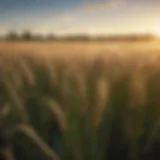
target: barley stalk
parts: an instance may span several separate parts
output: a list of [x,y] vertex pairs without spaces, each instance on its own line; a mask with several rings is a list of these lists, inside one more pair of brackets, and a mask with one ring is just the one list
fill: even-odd
[[5,86],[7,92],[10,98],[10,99],[12,102],[15,108],[18,112],[21,120],[23,123],[27,123],[28,121],[28,117],[27,113],[25,109],[25,105],[24,107],[23,103],[16,92],[13,86],[12,84],[11,86],[11,84],[7,78],[3,79],[3,82]]
[[16,130],[18,133],[18,131],[23,133],[24,134],[36,144],[37,146],[49,159],[54,160],[59,160],[59,158],[57,154],[41,139],[34,130],[31,126],[23,124],[22,124],[18,126]]

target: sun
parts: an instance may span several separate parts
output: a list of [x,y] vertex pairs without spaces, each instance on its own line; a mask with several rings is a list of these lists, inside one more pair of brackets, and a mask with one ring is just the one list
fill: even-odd
[[153,33],[154,34],[159,37],[160,37],[160,24],[159,26],[154,28]]

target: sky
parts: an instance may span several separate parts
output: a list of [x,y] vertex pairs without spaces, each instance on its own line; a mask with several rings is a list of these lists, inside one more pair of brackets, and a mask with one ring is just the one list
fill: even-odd
[[160,35],[160,0],[0,0],[0,35],[6,34],[8,32],[12,30],[20,33],[25,30],[29,30],[36,34],[40,33],[45,34],[53,33],[62,35],[67,34],[90,34],[97,35],[111,34],[146,33],[155,33]]

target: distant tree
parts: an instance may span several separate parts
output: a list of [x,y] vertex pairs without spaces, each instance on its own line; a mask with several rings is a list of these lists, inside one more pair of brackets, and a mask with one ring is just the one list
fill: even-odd
[[21,36],[22,41],[23,40],[27,40],[28,41],[33,40],[33,37],[30,31],[27,30],[23,32]]
[[11,31],[6,35],[6,39],[9,40],[18,40],[19,38],[18,34],[14,31]]
[[64,40],[71,41],[88,41],[92,39],[87,35],[83,34],[85,35],[81,34],[79,35],[70,35],[63,37]]
[[51,40],[56,40],[58,38],[54,35],[52,34],[48,34],[50,35],[47,35],[46,40],[53,41]]
[[32,34],[32,40],[39,41],[45,40],[43,39],[45,38],[41,35],[39,34],[33,36]]

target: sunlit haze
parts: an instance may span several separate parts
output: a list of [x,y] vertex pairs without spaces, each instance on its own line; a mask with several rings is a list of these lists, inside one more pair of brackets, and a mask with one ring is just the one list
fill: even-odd
[[6,33],[11,30],[13,30],[20,33],[24,30],[29,30],[34,33],[42,33],[40,34],[55,33],[60,35],[69,34],[78,34],[82,33],[93,34],[111,34],[146,33],[151,33],[160,35],[160,0],[0,0],[0,34],[2,35]]

